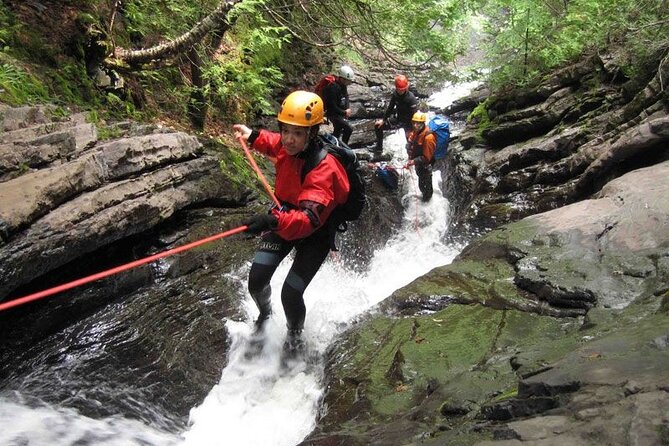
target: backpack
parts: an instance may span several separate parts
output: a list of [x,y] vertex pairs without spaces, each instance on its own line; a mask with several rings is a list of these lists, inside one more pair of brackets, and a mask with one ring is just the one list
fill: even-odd
[[307,174],[321,162],[329,152],[342,164],[345,170],[349,181],[350,187],[349,193],[346,202],[337,207],[330,218],[337,226],[337,231],[342,232],[348,228],[345,222],[357,220],[360,216],[366,203],[365,183],[360,170],[360,165],[356,155],[350,147],[331,134],[322,134],[318,136],[323,144],[323,150],[318,151],[312,156],[306,160],[301,173],[302,182]]
[[316,84],[314,88],[314,92],[323,99],[323,95],[322,94],[323,90],[326,86],[331,84],[335,82],[336,80],[335,76],[331,74],[325,76]]
[[435,160],[443,159],[446,156],[450,137],[449,121],[445,116],[437,115],[428,121],[428,128],[436,137],[436,147],[434,155]]
[[386,188],[390,190],[396,190],[398,186],[399,174],[396,169],[392,166],[386,165],[381,165],[376,168],[376,174]]

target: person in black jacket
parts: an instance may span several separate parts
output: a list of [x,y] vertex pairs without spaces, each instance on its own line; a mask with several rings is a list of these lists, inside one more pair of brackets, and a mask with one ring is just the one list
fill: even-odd
[[383,130],[394,130],[399,128],[403,128],[407,138],[412,129],[412,117],[418,109],[418,101],[414,94],[409,91],[409,81],[405,75],[397,75],[395,78],[395,90],[392,95],[390,101],[383,118],[375,121],[376,144],[373,150],[375,157],[380,156],[383,150]]
[[353,129],[347,118],[350,118],[351,112],[347,87],[354,81],[354,73],[351,67],[347,65],[343,65],[340,69],[339,73],[335,78],[336,80],[323,88],[323,99],[327,118],[333,125],[333,135],[347,144],[352,133]]

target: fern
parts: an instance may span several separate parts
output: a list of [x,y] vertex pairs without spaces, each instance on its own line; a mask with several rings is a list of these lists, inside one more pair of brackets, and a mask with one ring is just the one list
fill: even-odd
[[0,101],[13,105],[20,105],[28,103],[35,103],[48,101],[49,95],[46,87],[35,77],[21,69],[11,64],[2,62],[0,65]]

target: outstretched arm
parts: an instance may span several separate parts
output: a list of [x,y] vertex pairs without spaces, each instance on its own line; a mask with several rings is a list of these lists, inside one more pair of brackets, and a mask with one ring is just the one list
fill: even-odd
[[234,137],[239,140],[240,136],[244,141],[248,141],[249,136],[251,135],[252,131],[249,127],[243,124],[235,124],[234,123],[233,128]]

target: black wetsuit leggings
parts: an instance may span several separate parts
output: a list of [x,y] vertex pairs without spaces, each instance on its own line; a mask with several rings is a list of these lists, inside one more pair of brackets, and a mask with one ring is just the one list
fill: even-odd
[[295,248],[295,256],[291,267],[284,282],[281,294],[281,298],[289,330],[299,330],[303,328],[306,311],[303,296],[305,290],[326,258],[330,248],[330,238],[327,228],[323,227],[305,239],[290,241],[284,240],[273,232],[265,234],[262,238],[260,247],[256,254],[249,274],[248,287],[249,291],[260,311],[261,317],[269,314],[271,293],[270,280],[282,260]]
[[430,165],[425,166],[421,165],[416,165],[416,173],[418,177],[418,183],[419,189],[422,194],[422,200],[426,202],[430,200],[433,194],[432,177],[432,166]]
[[333,126],[333,135],[338,138],[341,137],[341,140],[346,144],[348,144],[350,137],[352,133],[353,129],[351,125],[343,116],[337,115],[333,115],[327,117],[332,122]]

